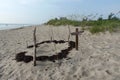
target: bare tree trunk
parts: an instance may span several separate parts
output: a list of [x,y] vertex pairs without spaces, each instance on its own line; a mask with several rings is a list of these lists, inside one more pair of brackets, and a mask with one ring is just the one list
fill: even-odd
[[33,58],[34,66],[36,66],[36,27],[35,27],[33,35],[34,41],[34,53]]

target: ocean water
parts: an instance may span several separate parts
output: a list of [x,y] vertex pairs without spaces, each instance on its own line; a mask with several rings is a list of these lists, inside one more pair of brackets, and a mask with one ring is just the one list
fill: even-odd
[[24,27],[31,26],[33,25],[27,24],[0,24],[0,30],[12,29],[17,28]]

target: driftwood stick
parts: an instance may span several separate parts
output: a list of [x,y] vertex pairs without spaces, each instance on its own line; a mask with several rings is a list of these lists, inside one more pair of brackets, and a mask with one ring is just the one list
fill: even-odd
[[70,40],[70,36],[71,32],[70,30],[70,26],[68,25],[69,34],[68,35],[68,44]]
[[53,41],[52,35],[51,31],[52,33],[51,25],[49,28],[49,32],[50,40]]
[[51,26],[51,33],[52,33],[51,37],[51,41],[55,39],[54,38],[53,28]]
[[36,28],[35,26],[33,34],[34,42],[34,50],[33,61],[35,67],[36,65]]
[[[76,34],[76,50],[78,50],[78,34]],[[78,28],[76,28],[76,33],[78,33]]]
[[[56,39],[54,37],[54,32],[52,26],[51,28],[51,33],[52,33],[51,37],[51,41]],[[54,50],[56,54],[57,52],[57,48],[55,43],[53,43],[54,46]]]

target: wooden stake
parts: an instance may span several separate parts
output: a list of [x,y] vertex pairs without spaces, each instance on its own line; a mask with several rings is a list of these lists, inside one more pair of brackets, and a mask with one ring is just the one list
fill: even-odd
[[76,28],[76,31],[72,33],[71,34],[71,35],[75,35],[76,36],[75,41],[76,39],[75,45],[77,51],[78,49],[78,42],[79,40],[78,35],[80,35],[85,31],[78,31],[78,28]]
[[[76,50],[78,50],[78,34],[76,34],[76,42],[75,47],[76,45]],[[78,33],[78,28],[76,28],[76,33]]]
[[36,27],[35,27],[33,35],[34,41],[34,53],[33,58],[34,66],[36,66]]
[[68,37],[68,45],[70,40],[70,35],[71,31],[70,30],[70,26],[68,25],[69,34]]

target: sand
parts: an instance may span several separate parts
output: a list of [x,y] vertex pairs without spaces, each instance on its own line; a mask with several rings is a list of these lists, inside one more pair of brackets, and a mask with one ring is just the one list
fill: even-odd
[[[0,33],[0,80],[120,80],[120,33],[118,32],[114,33],[110,33],[108,32],[92,35],[89,31],[85,31],[82,35],[79,35],[79,50],[77,51],[74,49],[72,49],[67,57],[61,60],[56,61],[55,63],[50,61],[44,61],[46,62],[38,61],[37,62],[37,66],[33,67],[33,62],[26,63],[22,62],[16,62],[15,58],[16,54],[23,51],[27,51],[27,55],[33,55],[33,48],[29,49],[27,47],[28,45],[32,45],[33,43],[33,33],[34,27],[25,27],[27,28],[23,28],[8,30],[1,30]],[[63,26],[57,27],[41,25],[42,26],[37,26],[37,42],[41,42],[46,40],[50,40],[52,35],[52,39],[59,40],[68,40],[69,31],[67,26]],[[40,45],[41,46],[37,48],[37,56],[40,55],[53,55],[68,47],[68,43],[60,44],[55,44],[57,45],[53,44],[55,43],[47,44],[48,43]],[[71,32],[75,32],[75,27],[70,27]],[[71,36],[70,39],[71,41],[75,41],[75,36]]]

